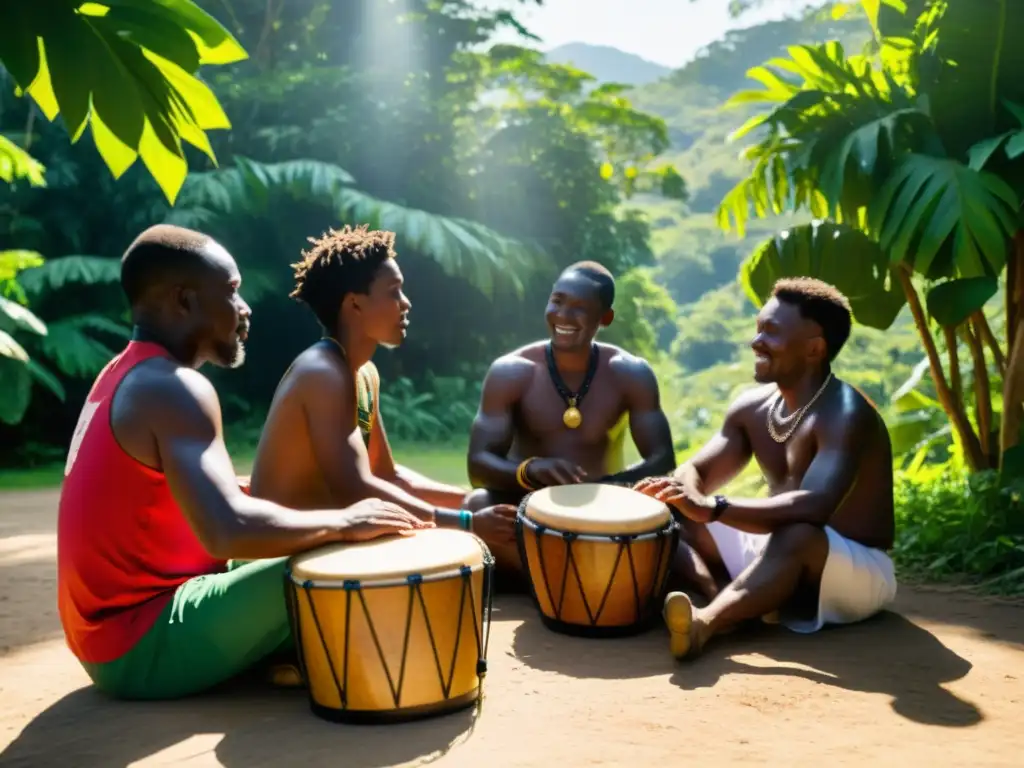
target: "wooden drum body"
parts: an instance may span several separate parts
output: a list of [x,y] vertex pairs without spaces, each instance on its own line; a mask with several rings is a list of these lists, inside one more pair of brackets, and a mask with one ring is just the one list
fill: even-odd
[[535,602],[547,627],[557,631],[582,636],[623,636],[643,631],[659,614],[672,561],[679,539],[679,527],[665,504],[629,488],[602,484],[578,484],[541,489],[527,495],[520,505],[516,521],[516,532],[522,560],[527,570]]
[[392,536],[360,543],[331,545],[291,558],[285,579],[290,621],[313,712],[326,719],[343,722],[376,722],[401,721],[446,713],[472,705],[479,698],[484,674],[490,623],[494,559],[482,540],[470,533],[448,529],[426,529],[409,536]]

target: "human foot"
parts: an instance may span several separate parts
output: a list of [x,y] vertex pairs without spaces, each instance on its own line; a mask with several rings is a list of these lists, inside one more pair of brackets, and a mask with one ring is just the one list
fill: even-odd
[[270,684],[276,687],[289,688],[296,688],[304,686],[304,681],[300,671],[297,665],[292,663],[275,663],[270,665],[267,671],[267,678]]
[[677,660],[699,653],[701,644],[694,619],[694,607],[688,595],[683,592],[672,592],[667,595],[664,603],[663,617],[670,634],[670,652]]

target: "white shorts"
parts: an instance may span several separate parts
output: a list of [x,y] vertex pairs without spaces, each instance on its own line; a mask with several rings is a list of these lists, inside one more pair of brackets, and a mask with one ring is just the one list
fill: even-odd
[[[894,566],[888,554],[881,550],[867,547],[843,536],[830,527],[825,526],[829,547],[829,554],[822,574],[817,615],[810,619],[796,620],[782,615],[780,623],[793,631],[812,634],[828,624],[850,624],[869,618],[887,606],[895,599],[897,588]],[[735,579],[744,569],[760,555],[770,538],[770,534],[753,534],[738,530],[719,522],[712,522],[707,525],[731,579]]]

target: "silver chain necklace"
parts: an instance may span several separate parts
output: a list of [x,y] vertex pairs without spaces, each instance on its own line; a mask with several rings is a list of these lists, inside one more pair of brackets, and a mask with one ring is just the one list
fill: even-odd
[[[770,406],[766,415],[767,428],[772,438],[778,443],[785,443],[798,427],[807,411],[812,406],[825,390],[834,376],[831,372],[808,403],[785,417],[779,417],[778,412],[783,402],[781,392],[777,392],[777,397],[774,403]],[[792,424],[784,433],[780,433],[774,422],[778,422],[779,426],[785,426],[790,420],[794,420]]]

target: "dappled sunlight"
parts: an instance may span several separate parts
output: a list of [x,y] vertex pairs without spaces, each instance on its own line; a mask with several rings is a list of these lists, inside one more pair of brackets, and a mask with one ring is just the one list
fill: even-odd
[[56,534],[28,534],[19,536],[11,536],[0,538],[0,568],[35,562],[51,560],[56,557]]

